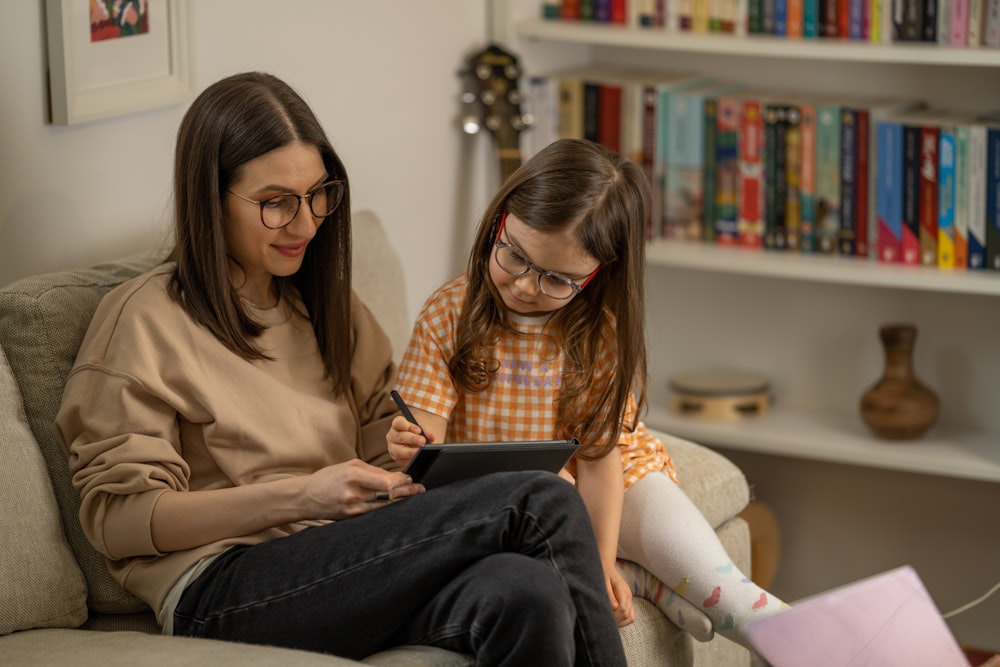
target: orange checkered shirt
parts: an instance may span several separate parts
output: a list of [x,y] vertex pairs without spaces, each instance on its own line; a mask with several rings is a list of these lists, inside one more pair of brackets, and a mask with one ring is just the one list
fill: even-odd
[[[554,439],[556,421],[555,394],[561,383],[562,356],[543,333],[544,323],[517,323],[522,335],[505,335],[492,350],[500,364],[486,390],[467,394],[461,392],[451,378],[448,363],[454,353],[457,325],[468,281],[462,276],[444,285],[429,298],[417,320],[411,340],[399,368],[397,384],[407,403],[416,408],[446,418],[448,422],[448,440],[452,442],[481,442]],[[618,444],[623,463],[626,490],[650,471],[667,471],[676,482],[676,470],[662,443],[640,422],[634,430],[622,429]],[[630,423],[636,408],[634,398],[629,398],[625,423]]]

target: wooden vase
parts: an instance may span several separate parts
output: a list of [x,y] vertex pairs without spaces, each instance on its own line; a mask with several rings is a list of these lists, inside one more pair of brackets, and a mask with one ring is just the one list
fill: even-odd
[[937,422],[939,411],[939,403],[937,395],[918,380],[913,369],[913,353],[917,327],[907,324],[891,324],[880,327],[880,338],[884,349],[885,365],[882,377],[861,396],[860,411],[863,420],[877,437],[894,440],[908,440],[920,437]]

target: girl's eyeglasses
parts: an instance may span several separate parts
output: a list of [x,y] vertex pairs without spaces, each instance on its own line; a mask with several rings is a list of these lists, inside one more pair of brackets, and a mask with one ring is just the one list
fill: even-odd
[[591,272],[579,285],[568,278],[557,273],[545,270],[535,265],[522,255],[520,251],[513,246],[501,240],[501,236],[504,228],[507,215],[507,210],[502,215],[497,235],[494,244],[497,264],[506,272],[513,276],[520,276],[525,274],[529,271],[534,271],[538,276],[539,290],[548,297],[559,300],[566,300],[581,292],[586,285],[591,281],[600,269],[600,265]]

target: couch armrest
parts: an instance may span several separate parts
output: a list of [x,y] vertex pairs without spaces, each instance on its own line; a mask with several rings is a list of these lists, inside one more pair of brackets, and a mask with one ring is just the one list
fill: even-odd
[[744,474],[737,466],[720,454],[702,445],[651,429],[651,433],[663,441],[669,455],[674,459],[681,487],[699,509],[713,528],[717,528],[741,512],[750,502],[750,490]]

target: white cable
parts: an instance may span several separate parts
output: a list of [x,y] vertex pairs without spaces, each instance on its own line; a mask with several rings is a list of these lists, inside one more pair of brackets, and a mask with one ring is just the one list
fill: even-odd
[[943,619],[947,619],[964,612],[980,604],[998,590],[1000,590],[1000,582],[997,582],[992,588],[979,598],[947,613],[942,615]]

